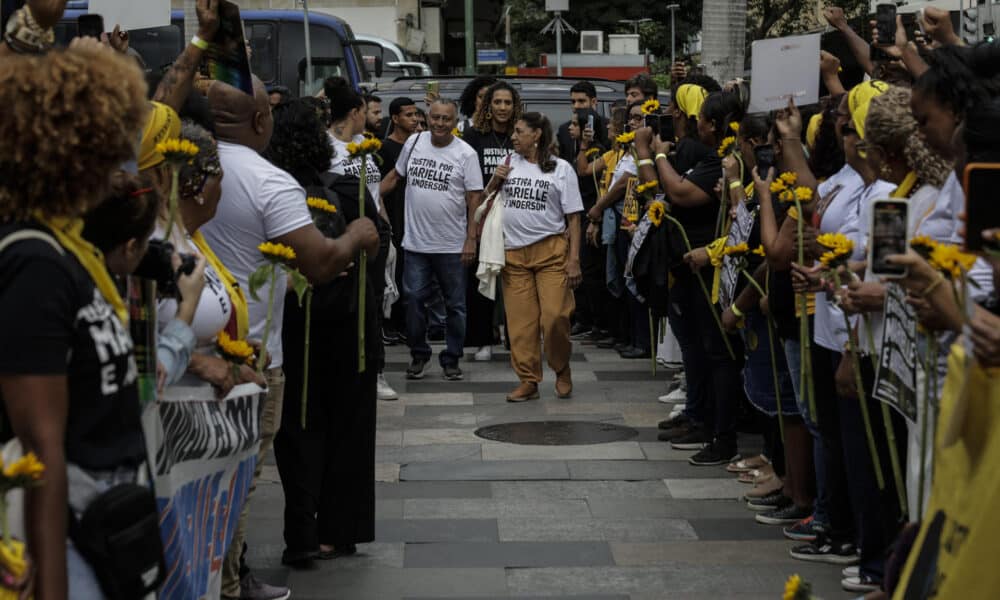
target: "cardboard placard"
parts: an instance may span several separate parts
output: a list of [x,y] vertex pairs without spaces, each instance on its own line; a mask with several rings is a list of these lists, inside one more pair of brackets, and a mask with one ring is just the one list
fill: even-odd
[[799,106],[818,103],[819,89],[820,34],[808,35],[759,40],[752,43],[752,67],[750,113],[762,113],[787,107],[789,97]]
[[165,26],[171,25],[171,7],[170,0],[144,0],[140,3],[133,0],[90,0],[88,6],[89,13],[101,15],[104,19],[105,29],[110,32],[116,24],[124,31]]

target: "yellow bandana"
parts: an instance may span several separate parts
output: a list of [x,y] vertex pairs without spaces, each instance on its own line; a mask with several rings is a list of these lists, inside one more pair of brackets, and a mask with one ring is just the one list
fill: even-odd
[[236,318],[238,340],[245,340],[249,330],[248,305],[244,293],[237,283],[235,278],[215,254],[199,230],[191,235],[191,240],[201,252],[205,258],[225,284],[231,301]]
[[676,92],[676,101],[677,105],[686,116],[693,118],[697,118],[700,112],[705,99],[709,95],[706,89],[700,86],[692,84],[684,84],[679,86]]

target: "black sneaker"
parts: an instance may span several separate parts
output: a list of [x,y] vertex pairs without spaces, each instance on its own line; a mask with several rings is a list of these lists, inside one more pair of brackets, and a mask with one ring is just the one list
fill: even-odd
[[586,338],[592,331],[591,327],[578,323],[572,326],[570,333],[570,338],[574,340],[581,340]]
[[671,441],[671,447],[676,450],[699,450],[708,449],[712,441],[712,437],[705,432],[703,428],[692,428],[691,432],[684,436],[676,438]]
[[854,544],[850,542],[835,542],[825,535],[818,535],[815,542],[794,547],[790,551],[790,556],[796,559],[809,562],[818,562],[845,566],[858,564],[860,560]]
[[675,417],[658,423],[658,428],[662,430],[670,430],[690,423],[690,418],[683,413],[681,413]]
[[[689,459],[689,463],[695,466],[712,466],[728,464],[730,462],[741,459],[738,453],[732,446],[714,441],[704,448]],[[672,442],[672,447],[678,448],[678,442]]]
[[774,510],[784,508],[793,504],[791,499],[784,495],[782,490],[778,490],[761,498],[753,498],[747,501],[747,508],[752,511],[761,512],[773,511]]
[[463,379],[463,374],[460,368],[456,365],[449,365],[443,367],[443,379],[450,381],[458,381]]
[[397,332],[384,328],[382,330],[382,338],[384,346],[394,346],[401,341],[399,334]]
[[689,435],[697,430],[696,426],[692,423],[687,423],[664,431],[660,431],[657,436],[658,441],[669,442]]
[[783,529],[783,533],[786,538],[794,541],[811,542],[817,539],[818,531],[818,527],[812,514],[796,523]]
[[764,512],[760,512],[755,516],[755,520],[759,523],[767,525],[790,525],[796,523],[812,514],[812,507],[800,507],[793,505]]
[[428,361],[426,360],[413,358],[406,372],[406,378],[410,380],[416,380],[423,379]]

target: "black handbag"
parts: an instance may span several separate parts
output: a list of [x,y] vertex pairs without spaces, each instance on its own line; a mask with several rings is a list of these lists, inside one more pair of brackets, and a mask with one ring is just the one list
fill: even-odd
[[94,498],[79,519],[69,510],[69,535],[74,545],[93,570],[103,592],[109,600],[136,600],[156,591],[166,578],[166,568],[159,528],[159,515],[154,494],[150,488],[129,483],[115,486]]

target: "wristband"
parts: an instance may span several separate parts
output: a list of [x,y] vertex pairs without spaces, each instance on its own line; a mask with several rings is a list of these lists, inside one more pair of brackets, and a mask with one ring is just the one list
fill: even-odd
[[190,44],[204,51],[208,49],[210,45],[209,42],[202,39],[199,36],[195,35],[190,39]]
[[647,165],[651,166],[655,163],[652,159],[646,158],[645,159],[641,159],[637,161],[637,167],[647,166]]
[[664,153],[659,153],[655,155],[655,160],[659,160],[662,159],[666,160],[668,158],[666,154]]
[[742,182],[738,181],[734,181],[729,184],[729,188],[730,190],[734,190],[740,188],[744,187],[743,186]]
[[730,308],[730,309],[733,313],[735,315],[740,319],[745,318],[745,314],[737,307],[735,303],[733,303]]

